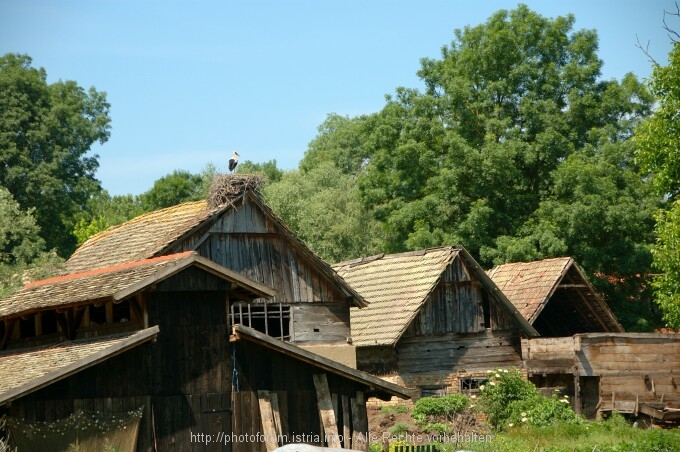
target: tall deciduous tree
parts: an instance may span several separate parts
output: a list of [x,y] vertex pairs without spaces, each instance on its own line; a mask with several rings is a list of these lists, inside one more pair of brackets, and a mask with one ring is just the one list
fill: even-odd
[[[544,18],[521,4],[516,10],[496,12],[485,24],[456,31],[454,41],[442,50],[442,59],[424,59],[419,74],[425,85],[425,92],[400,87],[379,113],[363,121],[365,138],[362,151],[370,157],[359,181],[363,202],[385,226],[388,252],[452,243],[462,243],[488,266],[494,261],[510,258],[508,239],[541,233],[543,238],[512,245],[524,247],[527,256],[571,255],[584,259],[597,244],[584,244],[605,233],[582,235],[569,226],[586,222],[593,233],[600,218],[592,213],[607,206],[584,204],[580,212],[573,207],[576,182],[586,191],[594,183],[620,206],[632,192],[646,197],[639,178],[632,180],[631,147],[625,144],[638,121],[650,112],[652,98],[642,83],[630,74],[620,82],[599,80],[602,63],[597,56],[597,34],[591,30],[573,31],[574,17]],[[641,215],[628,216],[631,212],[620,209],[612,220],[611,237],[628,237],[626,227],[633,227],[632,241],[645,240],[648,236],[637,230]],[[616,261],[620,256],[606,255],[611,251],[620,254],[628,251],[610,248],[601,252],[603,260]],[[589,170],[579,180],[578,167]]]
[[667,196],[670,200],[666,210],[660,211],[656,217],[656,227],[657,241],[653,249],[654,265],[661,273],[654,279],[653,286],[655,299],[664,313],[664,319],[672,328],[680,328],[680,196],[680,129],[680,43],[675,42],[669,56],[669,62],[667,66],[654,65],[651,81],[651,86],[658,99],[658,107],[651,118],[644,122],[637,130],[636,141],[639,147],[638,156],[659,194]]
[[0,297],[12,290],[21,286],[25,279],[31,279],[51,273],[51,269],[62,261],[44,250],[45,242],[40,236],[38,227],[31,211],[23,211],[6,188],[0,186]]
[[266,185],[263,190],[266,201],[293,231],[315,252],[329,262],[338,262],[359,256],[379,253],[382,240],[380,226],[361,205],[356,184],[351,175],[345,174],[331,162],[325,160],[308,171],[297,170],[285,172],[280,181]]
[[96,142],[104,143],[108,139],[110,126],[109,107],[105,93],[91,88],[87,92],[74,81],[59,81],[48,85],[45,70],[33,68],[31,58],[25,55],[8,54],[0,59],[0,185],[6,187],[23,210],[33,208],[36,220],[48,248],[56,248],[62,256],[68,256],[75,246],[75,238],[72,233],[75,213],[86,205],[88,197],[101,189],[94,175],[98,165],[97,156],[90,154],[91,145]]

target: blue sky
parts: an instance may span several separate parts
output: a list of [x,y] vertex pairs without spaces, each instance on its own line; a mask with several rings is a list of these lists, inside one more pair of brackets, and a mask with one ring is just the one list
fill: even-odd
[[[186,1],[164,0],[0,0],[0,54],[11,52],[30,54],[35,67],[45,67],[49,81],[74,80],[83,87],[105,91],[111,106],[112,128],[110,141],[92,149],[100,156],[97,177],[110,194],[139,194],[151,188],[154,181],[178,168],[198,173],[210,162],[225,172],[229,156],[236,149],[244,160],[263,162],[275,159],[281,169],[295,168],[328,112],[352,116],[379,111],[384,104],[384,96],[399,86],[422,87],[416,75],[421,57],[439,57],[441,47],[451,42],[454,29],[483,23],[495,10],[516,8],[517,1],[424,0],[418,1],[388,0],[202,0]],[[545,17],[575,14],[575,29],[597,29],[600,42],[599,56],[604,62],[603,79],[619,79],[628,71],[646,79],[652,71],[648,58],[634,45],[639,37],[657,61],[666,62],[671,43],[662,25],[663,10],[676,10],[674,0],[614,0],[528,1],[522,2]],[[680,29],[680,19],[671,23]]]

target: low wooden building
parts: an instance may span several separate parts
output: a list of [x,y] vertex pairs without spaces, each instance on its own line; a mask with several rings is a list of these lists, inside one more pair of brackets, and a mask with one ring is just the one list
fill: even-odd
[[[191,450],[264,451],[289,442],[365,447],[361,432],[367,431],[365,397],[408,397],[399,387],[246,327],[230,326],[229,311],[234,304],[275,297],[274,290],[189,251],[84,271],[32,283],[0,301],[0,334],[3,349],[0,353],[0,415],[6,414],[13,442],[22,450],[41,451],[65,450],[76,446],[86,450]],[[349,434],[349,442],[338,443],[341,431]]]
[[570,396],[576,412],[584,414],[588,418],[594,418],[601,414],[613,411],[636,414],[660,410],[661,417],[666,402],[680,402],[680,392],[676,378],[680,379],[680,334],[634,333],[586,333],[562,338],[530,338],[522,341],[522,350],[525,366],[531,379],[538,382],[540,386],[557,388]]
[[544,337],[563,337],[581,333],[600,332],[623,332],[623,328],[605,302],[595,289],[573,258],[563,257],[529,262],[508,263],[493,268],[488,273],[491,278],[524,317]]
[[80,247],[67,262],[68,272],[78,272],[186,251],[193,251],[256,282],[276,289],[276,294],[270,299],[258,299],[251,303],[235,303],[229,308],[230,323],[246,325],[271,336],[299,345],[348,365],[355,366],[355,349],[349,342],[350,332],[350,307],[365,307],[364,299],[305,245],[264,202],[249,176],[223,176],[219,181],[230,194],[213,202],[203,201],[185,203],[146,214],[93,236]]
[[363,258],[333,265],[337,272],[370,304],[366,308],[351,310],[352,339],[357,348],[357,362],[358,368],[412,388],[417,388],[422,396],[464,391],[475,391],[486,378],[486,371],[498,367],[522,367],[520,338],[538,336],[536,332],[463,247],[446,246],[427,250]]

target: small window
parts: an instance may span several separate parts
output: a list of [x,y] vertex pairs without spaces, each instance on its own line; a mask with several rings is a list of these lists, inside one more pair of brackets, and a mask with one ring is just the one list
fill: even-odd
[[36,333],[35,316],[31,315],[26,319],[21,318],[19,321],[19,334],[20,338],[26,338],[35,337]]
[[127,300],[119,303],[114,303],[112,308],[113,314],[113,324],[120,323],[128,323],[131,319],[130,305],[130,301]]
[[478,378],[466,378],[460,379],[460,391],[464,393],[474,393],[479,392],[481,386],[485,384],[489,379],[480,377]]
[[57,321],[57,315],[55,311],[46,311],[41,314],[41,326],[43,335],[54,334],[58,332]]
[[279,303],[275,304],[266,303],[256,304],[250,304],[238,302],[233,304],[230,309],[230,324],[240,324],[249,327],[273,337],[283,340],[290,340],[290,306],[286,306]]
[[89,305],[89,318],[90,326],[100,326],[106,324],[106,306],[107,305],[103,304],[98,307],[94,305]]

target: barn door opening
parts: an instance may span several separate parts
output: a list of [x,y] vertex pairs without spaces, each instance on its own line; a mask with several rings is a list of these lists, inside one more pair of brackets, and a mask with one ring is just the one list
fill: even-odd
[[581,400],[581,413],[588,419],[595,419],[597,412],[597,406],[599,402],[600,384],[600,376],[579,376],[579,381]]

